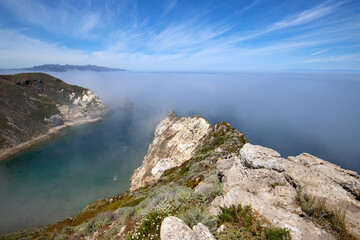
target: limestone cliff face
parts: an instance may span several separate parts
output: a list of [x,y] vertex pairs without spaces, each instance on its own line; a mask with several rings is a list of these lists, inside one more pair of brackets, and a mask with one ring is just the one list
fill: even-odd
[[130,190],[133,191],[139,188],[152,183],[159,179],[162,174],[168,169],[179,166],[193,156],[194,152],[201,144],[204,137],[208,135],[212,128],[209,122],[203,118],[198,116],[191,117],[187,117],[179,119],[175,114],[169,113],[159,124],[156,129],[154,135],[154,139],[150,146],[141,166],[135,170],[131,178],[131,185]]
[[[356,172],[345,170],[335,165],[305,153],[295,157],[282,158],[278,152],[268,148],[247,143],[235,150],[228,144],[222,145],[214,150],[211,159],[216,160],[215,168],[219,175],[223,177],[224,187],[223,194],[215,198],[208,207],[207,211],[214,216],[221,212],[220,207],[236,206],[240,204],[249,205],[275,226],[289,229],[293,239],[335,239],[334,235],[316,225],[303,217],[304,213],[298,203],[299,193],[306,194],[318,200],[324,200],[329,208],[341,208],[346,215],[347,226],[355,235],[360,236],[360,177]],[[219,124],[213,127],[203,118],[197,117],[180,119],[171,112],[158,126],[155,132],[154,140],[145,156],[142,166],[136,169],[131,179],[131,191],[156,182],[166,170],[180,165],[194,156],[195,151],[199,146],[203,147],[205,140],[222,132],[228,132],[230,128],[225,124]],[[200,183],[194,193],[210,187],[208,183]],[[162,229],[161,233],[166,232],[168,236],[177,235],[170,229]],[[172,226],[173,230],[181,226]],[[164,224],[164,228],[167,228],[169,224]]]
[[100,120],[107,112],[106,108],[102,101],[90,90],[77,86],[67,84],[59,79],[43,73],[22,73],[24,74],[6,75],[0,75],[0,160],[13,153],[39,141],[45,140],[49,135],[54,133],[62,127]]
[[69,94],[69,102],[71,103],[65,104],[58,104],[56,105],[60,112],[61,118],[65,125],[69,126],[81,124],[98,120],[102,118],[106,113],[106,108],[102,101],[98,97],[95,93],[90,90],[85,90],[78,94],[74,92]]

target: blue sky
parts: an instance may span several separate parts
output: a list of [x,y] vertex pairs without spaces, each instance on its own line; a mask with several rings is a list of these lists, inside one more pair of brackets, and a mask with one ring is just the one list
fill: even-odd
[[360,70],[360,0],[311,1],[307,0],[236,0],[232,1],[190,0],[98,0],[78,1],[62,0],[55,1],[27,0],[0,0],[0,68],[11,68],[26,67],[48,63],[71,64],[91,64],[145,71],[277,71],[293,69],[344,70]]

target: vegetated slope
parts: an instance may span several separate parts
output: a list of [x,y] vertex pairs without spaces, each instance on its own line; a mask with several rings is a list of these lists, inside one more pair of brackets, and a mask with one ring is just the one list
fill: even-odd
[[12,75],[0,75],[0,150],[8,149],[30,140],[42,134],[48,133],[49,130],[55,127],[73,123],[79,123],[96,119],[106,114],[105,107],[95,94],[89,90],[78,86],[67,84],[61,80],[43,73],[23,73]]
[[43,65],[35,66],[30,68],[26,68],[23,70],[34,71],[50,71],[57,72],[76,71],[90,71],[99,72],[118,71],[125,71],[124,69],[110,68],[101,66],[91,65],[73,65],[65,64],[67,65],[51,64],[45,64]]
[[33,230],[28,230],[4,236],[3,239],[165,239],[277,239],[358,239],[360,232],[360,204],[359,200],[360,178],[355,172],[344,170],[337,166],[307,154],[302,154],[296,157],[283,158],[274,150],[248,143],[244,135],[231,127],[228,123],[222,122],[212,126],[204,119],[199,116],[180,118],[171,113],[157,126],[154,136],[154,140],[150,146],[142,166],[135,170],[132,178],[131,191],[109,198],[95,201],[76,215],[49,226]]

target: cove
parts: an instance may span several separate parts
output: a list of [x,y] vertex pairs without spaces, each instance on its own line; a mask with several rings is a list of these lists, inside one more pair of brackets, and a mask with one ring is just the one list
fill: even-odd
[[49,141],[36,146],[9,159],[0,163],[0,204],[1,208],[0,221],[0,233],[6,233],[29,227],[33,227],[52,223],[75,214],[95,199],[113,196],[127,190],[129,186],[129,179],[134,169],[140,165],[143,157],[152,138],[152,131],[144,132],[142,128],[133,121],[133,114],[131,109],[125,110],[116,110],[103,121],[91,124],[68,128],[62,131],[60,135]]

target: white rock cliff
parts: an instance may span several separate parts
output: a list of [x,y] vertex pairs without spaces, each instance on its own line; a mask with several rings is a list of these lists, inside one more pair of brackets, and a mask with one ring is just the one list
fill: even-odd
[[153,183],[159,179],[163,172],[164,172],[168,169],[179,166],[192,157],[197,147],[201,144],[201,140],[211,131],[212,127],[207,120],[199,116],[187,117],[179,119],[175,114],[169,113],[159,124],[156,129],[154,135],[154,139],[150,146],[141,166],[135,170],[131,178],[131,185],[130,190],[133,191],[148,184]]
[[61,118],[66,126],[70,126],[82,124],[84,123],[97,121],[101,119],[105,115],[107,111],[106,107],[102,101],[98,97],[95,93],[90,90],[86,90],[88,91],[83,91],[81,95],[77,96],[74,92],[69,95],[69,101],[73,104],[66,105],[62,105],[58,104],[57,106],[61,114]]
[[[303,217],[303,211],[297,202],[298,190],[320,200],[324,199],[327,205],[333,208],[341,208],[346,214],[347,227],[355,236],[360,237],[360,177],[356,172],[345,170],[335,165],[305,153],[295,157],[282,158],[278,152],[268,148],[247,143],[241,149],[239,153],[229,152],[223,149],[214,150],[223,156],[216,160],[216,171],[223,176],[224,187],[222,196],[216,197],[209,206],[207,211],[214,216],[220,213],[220,207],[227,207],[240,204],[250,206],[275,226],[290,229],[292,239],[336,239],[333,235]],[[195,150],[202,145],[203,141],[214,129],[205,119],[197,116],[193,117],[179,118],[171,112],[156,128],[154,139],[144,159],[142,166],[135,170],[131,179],[131,187],[132,191],[144,186],[155,183],[166,170],[174,167],[179,166],[194,156]],[[193,238],[196,230],[192,230],[180,220],[170,216],[164,220],[161,229],[161,239],[212,239],[210,234],[207,238]],[[209,186],[202,183],[195,191],[199,192]]]

